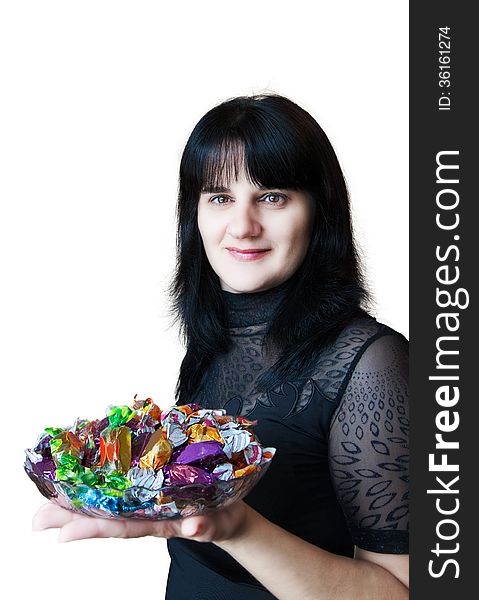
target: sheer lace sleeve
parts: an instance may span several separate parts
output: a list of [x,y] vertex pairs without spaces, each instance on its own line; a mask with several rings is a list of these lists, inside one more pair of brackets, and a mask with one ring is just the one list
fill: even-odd
[[405,339],[394,335],[386,335],[373,341],[359,359],[331,421],[329,441],[329,466],[334,487],[347,521],[354,544],[363,549],[383,553],[408,554],[409,476],[409,449],[408,440],[409,422],[408,399],[408,347]]

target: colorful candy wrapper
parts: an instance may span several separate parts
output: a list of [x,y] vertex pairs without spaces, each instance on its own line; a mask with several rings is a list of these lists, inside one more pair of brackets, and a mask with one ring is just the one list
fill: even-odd
[[223,444],[224,440],[220,432],[214,427],[208,426],[198,423],[191,426],[187,428],[187,434],[190,442],[194,442],[217,441]]
[[54,436],[50,441],[50,448],[52,457],[56,464],[58,465],[62,455],[67,454],[72,455],[80,459],[83,457],[84,452],[81,441],[79,439],[72,431],[64,431]]
[[138,434],[143,433],[151,433],[155,431],[158,424],[158,422],[150,417],[148,414],[141,413],[136,415],[129,421],[127,425],[129,429],[133,432]]
[[138,466],[140,461],[140,457],[145,453],[145,450],[151,437],[151,432],[145,432],[141,433],[136,433],[136,435],[132,437],[132,444],[131,448],[132,455],[131,466],[134,467]]
[[216,417],[226,414],[224,409],[200,409],[195,411],[189,415],[188,422],[190,426],[201,422],[205,425],[213,426],[217,427],[218,423]]
[[256,465],[261,463],[263,452],[262,447],[255,441],[249,444],[244,450],[244,456],[247,463]]
[[77,420],[74,427],[74,430],[83,447],[84,452],[82,462],[83,465],[87,467],[91,467],[98,462],[100,450],[100,430],[101,421],[97,420],[93,421],[81,420]]
[[163,427],[166,433],[167,438],[174,448],[175,448],[184,444],[188,441],[188,437],[183,430],[183,426],[175,422],[171,422],[167,421]]
[[161,425],[165,425],[167,421],[175,423],[179,425],[184,424],[187,418],[187,415],[184,410],[180,410],[181,407],[177,407],[175,406],[161,413],[160,421]]
[[131,461],[131,431],[125,426],[109,426],[101,432],[100,439],[100,466],[104,468],[107,472],[114,471],[120,471],[125,474],[130,467]]
[[[52,457],[50,445],[50,440],[52,439],[52,435],[44,431],[39,437],[36,442],[34,446],[32,451],[36,454],[38,454],[45,458],[50,458]],[[57,432],[60,433],[61,431]]]
[[236,469],[234,470],[235,478],[243,477],[250,474],[255,472],[257,470],[257,466],[255,465],[248,465],[245,467],[240,469]]
[[276,448],[270,447],[268,448],[264,448],[262,454],[262,459],[261,464],[267,463],[273,459],[276,452]]
[[129,470],[126,477],[131,481],[133,485],[156,491],[160,490],[163,484],[164,478],[163,472],[160,469],[157,473],[152,469],[138,467],[134,467]]
[[223,451],[223,445],[216,440],[210,441],[200,442],[187,445],[182,449],[176,452],[174,457],[172,457],[175,463],[182,464],[187,464],[207,469],[210,467],[213,468],[219,463],[225,462],[228,459]]
[[161,418],[161,409],[155,404],[151,398],[147,398],[146,400],[136,400],[136,394],[135,397],[135,401],[132,407],[144,416],[148,416],[152,421],[159,423]]
[[216,478],[221,480],[228,481],[234,478],[235,474],[234,473],[234,466],[230,463],[226,462],[215,467],[212,472]]
[[155,509],[157,513],[164,517],[171,517],[179,515],[179,510],[175,502],[172,501],[167,503],[155,505]]
[[214,475],[200,468],[184,464],[172,464],[170,465],[166,465],[163,470],[165,478],[165,484],[169,486],[176,485],[180,486],[190,484],[210,484],[214,483],[215,479]]
[[55,463],[51,457],[44,457],[34,451],[30,450],[26,450],[27,457],[31,463],[34,473],[40,477],[52,480],[56,480],[55,473],[57,467]]
[[251,433],[248,431],[240,428],[231,422],[221,426],[220,432],[225,443],[224,446],[224,451],[228,458],[231,458],[233,454],[241,451],[245,449],[251,441],[252,437]]
[[136,412],[128,406],[124,405],[120,406],[113,406],[113,405],[108,408],[107,416],[108,416],[110,426],[115,427],[119,427],[127,423],[135,416]]
[[169,460],[173,449],[171,444],[165,437],[164,431],[160,428],[153,433],[150,438],[140,459],[139,464],[141,468],[150,468],[156,471],[165,465]]

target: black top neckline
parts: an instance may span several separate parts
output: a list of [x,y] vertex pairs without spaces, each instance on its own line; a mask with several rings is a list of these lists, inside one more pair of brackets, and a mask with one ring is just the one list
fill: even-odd
[[273,318],[275,311],[286,295],[288,287],[288,281],[263,291],[256,292],[234,293],[222,289],[222,294],[226,309],[229,327],[233,328],[240,327],[246,327],[270,322]]

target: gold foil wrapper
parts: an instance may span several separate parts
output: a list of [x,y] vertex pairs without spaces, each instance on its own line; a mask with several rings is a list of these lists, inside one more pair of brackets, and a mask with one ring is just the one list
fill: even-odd
[[188,405],[183,405],[179,406],[175,406],[174,408],[187,416],[187,417],[194,412],[196,412]]
[[219,442],[224,445],[224,441],[219,431],[215,427],[203,425],[199,423],[191,426],[187,429],[187,434],[189,439],[189,443],[196,442],[212,441],[214,440]]
[[235,478],[237,478],[245,476],[258,470],[256,465],[251,464],[243,468],[234,470]]
[[164,437],[165,433],[161,427],[152,434],[142,455],[139,464],[141,468],[151,468],[157,471],[165,465],[169,460],[171,456],[173,448],[170,442]]
[[161,491],[158,496],[154,499],[155,503],[159,505],[168,504],[174,501],[174,499],[170,496],[166,495],[163,491]]
[[248,466],[249,466],[249,464],[245,457],[244,451],[240,451],[232,454],[231,461],[235,469],[235,471],[240,470]]

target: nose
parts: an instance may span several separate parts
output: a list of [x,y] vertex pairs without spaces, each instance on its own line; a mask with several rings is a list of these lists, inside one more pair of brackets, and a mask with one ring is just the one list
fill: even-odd
[[227,228],[227,233],[232,237],[239,239],[254,237],[259,237],[262,230],[262,226],[255,212],[255,207],[248,205],[242,205],[239,202],[229,214],[230,218]]

